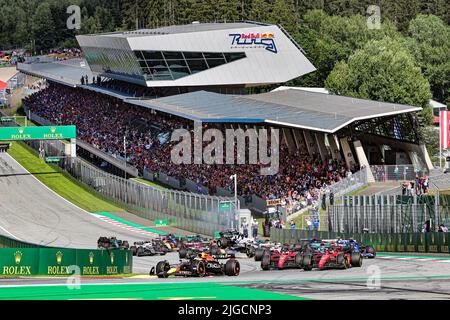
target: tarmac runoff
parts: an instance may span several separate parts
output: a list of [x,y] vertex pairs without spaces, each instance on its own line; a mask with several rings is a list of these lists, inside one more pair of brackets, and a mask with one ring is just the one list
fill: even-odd
[[[450,299],[450,264],[443,257],[421,257],[387,256],[364,261],[362,268],[306,272],[301,270],[262,271],[259,263],[242,255],[237,257],[241,264],[241,274],[237,277],[222,277],[159,279],[147,276],[151,267],[161,260],[168,260],[171,264],[180,261],[176,252],[163,256],[141,257],[133,259],[133,272],[140,275],[136,278],[131,277],[115,279],[81,279],[81,286],[90,285],[117,285],[123,283],[137,286],[174,283],[180,285],[192,283],[201,284],[217,284],[249,289],[281,294],[281,297],[292,296],[304,298],[323,299]],[[66,201],[45,186],[7,154],[3,153],[0,158],[0,233],[26,241],[46,245],[73,248],[95,248],[99,236],[113,236],[130,241],[147,240],[150,236],[104,221]],[[65,286],[67,280],[60,278],[26,278],[10,279],[0,279],[0,298],[13,298],[6,290],[18,285],[25,289],[27,285],[38,285],[37,294],[45,292],[48,284]],[[378,287],[367,287],[367,281],[379,275],[382,284]],[[155,298],[155,296],[144,296],[136,293],[130,295],[136,298]],[[197,294],[185,295],[194,298],[201,298],[201,290]],[[93,298],[92,294],[86,294],[85,298]],[[59,299],[73,297],[69,294]],[[252,296],[245,294],[247,300]]]

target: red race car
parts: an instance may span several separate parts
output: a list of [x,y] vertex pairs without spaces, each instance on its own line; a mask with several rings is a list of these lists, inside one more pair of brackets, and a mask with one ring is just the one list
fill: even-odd
[[277,251],[265,252],[261,259],[261,266],[262,270],[278,269],[297,268],[302,268],[302,260],[303,256],[301,252],[297,250],[292,250],[284,247],[281,251]]
[[362,267],[362,255],[358,252],[345,251],[342,247],[333,245],[332,245],[327,248],[322,247],[307,254],[304,254],[301,261],[302,267],[305,271],[309,271],[313,269],[313,268],[317,268],[321,270],[326,269],[346,269],[350,267]]

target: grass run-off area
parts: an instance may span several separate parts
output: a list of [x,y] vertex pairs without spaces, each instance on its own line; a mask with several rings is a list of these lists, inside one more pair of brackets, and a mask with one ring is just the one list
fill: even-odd
[[31,148],[20,142],[12,142],[11,148],[9,149],[8,153],[27,170],[43,183],[58,194],[79,207],[89,212],[109,211],[110,212],[123,212],[125,210],[108,201],[101,198],[92,193],[88,187],[83,185],[68,174],[63,172],[60,168],[55,165],[48,164],[34,153]]

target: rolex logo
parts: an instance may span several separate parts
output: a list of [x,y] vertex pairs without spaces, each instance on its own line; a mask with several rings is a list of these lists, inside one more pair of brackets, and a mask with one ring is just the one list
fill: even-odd
[[114,254],[112,251],[110,256],[111,264],[114,264]]
[[20,128],[18,130],[19,134],[23,134],[24,130],[22,127],[18,127]]
[[55,133],[56,132],[56,128],[55,127],[51,127],[50,131],[52,132],[50,133]]
[[89,255],[89,263],[92,265],[94,262],[94,256],[93,252],[90,252]]
[[23,255],[21,251],[16,251],[14,255],[15,261],[16,264],[20,264],[22,256]]
[[61,265],[63,255],[64,254],[60,251],[59,250],[56,254],[56,258],[58,266],[60,263]]

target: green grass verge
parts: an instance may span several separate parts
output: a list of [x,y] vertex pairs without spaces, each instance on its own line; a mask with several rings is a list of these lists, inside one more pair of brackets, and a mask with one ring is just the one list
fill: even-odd
[[346,195],[350,196],[354,196],[358,195],[367,189],[368,189],[369,186],[367,185],[348,194]]
[[134,178],[130,180],[132,180],[148,185],[158,188],[163,189],[172,189],[172,188],[164,184],[151,181],[141,178]]
[[104,211],[117,212],[124,212],[125,210],[108,201],[93,194],[89,187],[82,184],[68,174],[64,172],[57,166],[48,164],[36,155],[31,148],[22,143],[17,142],[13,142],[8,152],[11,156],[40,181],[58,194],[74,204],[87,211],[92,212]]

